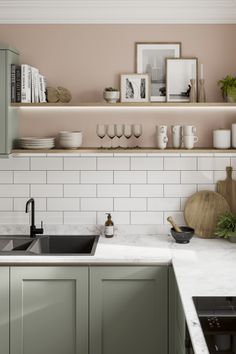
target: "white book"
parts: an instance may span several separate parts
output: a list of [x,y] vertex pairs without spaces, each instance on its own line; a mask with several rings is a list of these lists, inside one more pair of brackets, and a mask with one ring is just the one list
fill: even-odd
[[46,99],[46,80],[44,76],[40,74],[39,75],[39,89],[40,87],[39,93],[40,91],[39,95],[40,103],[44,103],[47,102]]
[[32,74],[31,91],[32,95],[31,99],[32,103],[38,103],[39,101],[39,81],[38,83],[39,70],[37,68],[33,67],[31,67]]
[[22,75],[21,84],[21,102],[26,103],[31,103],[31,85],[32,77],[31,79],[32,74],[31,73],[31,69],[30,65],[26,64],[22,64],[21,67],[21,77]]

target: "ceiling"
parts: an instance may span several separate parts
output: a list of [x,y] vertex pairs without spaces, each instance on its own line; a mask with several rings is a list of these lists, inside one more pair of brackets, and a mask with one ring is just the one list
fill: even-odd
[[236,23],[236,0],[23,0],[0,0],[0,23],[78,23],[138,23],[232,23]]

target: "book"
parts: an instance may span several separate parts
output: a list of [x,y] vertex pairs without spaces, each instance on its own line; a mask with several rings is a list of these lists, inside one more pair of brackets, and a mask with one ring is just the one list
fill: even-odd
[[39,101],[40,103],[44,103],[47,102],[46,99],[46,80],[44,76],[40,74],[39,75]]
[[31,103],[32,83],[31,85],[32,79],[32,75],[31,66],[27,64],[22,64],[21,67],[21,102],[24,103]]
[[21,102],[21,66],[16,66],[15,84],[16,86],[16,102],[19,103]]
[[16,66],[15,64],[11,64],[11,102],[14,103],[16,102]]

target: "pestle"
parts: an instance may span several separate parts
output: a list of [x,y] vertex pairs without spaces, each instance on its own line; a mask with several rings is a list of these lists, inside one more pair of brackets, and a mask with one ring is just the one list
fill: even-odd
[[169,216],[168,218],[167,216],[167,221],[171,224],[176,232],[182,232],[181,228],[175,223],[171,216]]

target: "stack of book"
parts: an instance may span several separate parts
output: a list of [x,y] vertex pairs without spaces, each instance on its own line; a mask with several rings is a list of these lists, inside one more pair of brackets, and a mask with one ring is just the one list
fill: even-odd
[[12,64],[11,67],[11,103],[41,103],[46,102],[46,81],[44,76],[40,74],[39,70],[27,64],[18,65]]

